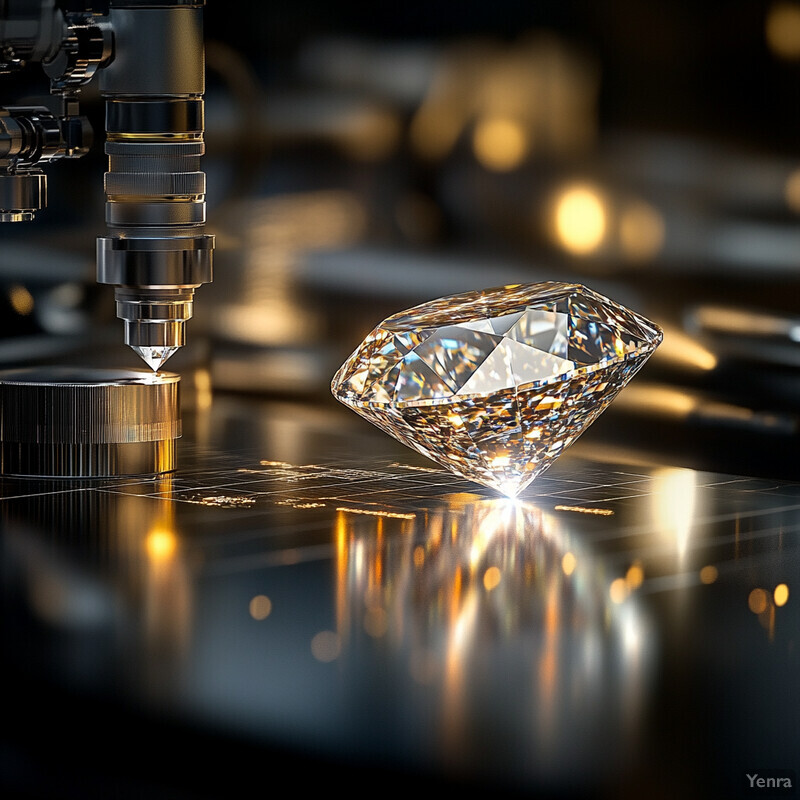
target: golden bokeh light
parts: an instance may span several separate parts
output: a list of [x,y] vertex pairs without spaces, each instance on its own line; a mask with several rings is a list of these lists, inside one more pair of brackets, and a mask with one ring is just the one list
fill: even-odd
[[628,570],[625,577],[625,581],[628,589],[632,590],[638,588],[642,583],[644,579],[644,571],[641,565],[636,561]]
[[565,575],[569,576],[574,572],[576,565],[576,558],[573,553],[568,551],[569,552],[565,553],[562,559],[562,569]]
[[314,636],[311,642],[311,651],[313,656],[319,661],[326,663],[334,661],[340,655],[341,649],[341,640],[338,634],[333,631],[326,630],[318,633]]
[[617,604],[624,602],[628,594],[628,586],[626,580],[623,578],[616,578],[611,584],[609,588],[609,594],[611,601]]
[[784,582],[775,587],[773,595],[774,602],[776,606],[781,607],[785,605],[789,597],[789,591],[788,587]]
[[479,162],[488,169],[501,172],[510,171],[518,167],[525,160],[530,148],[530,141],[528,131],[519,121],[510,118],[494,117],[481,120],[476,124],[473,136],[473,151]]
[[632,204],[623,211],[619,220],[619,230],[620,244],[624,255],[633,261],[647,261],[656,256],[662,249],[665,237],[665,226],[663,218],[659,211],[647,203],[641,201]]
[[21,285],[17,285],[10,286],[9,293],[9,301],[14,311],[21,316],[26,316],[32,313],[35,304],[33,296],[28,289]]
[[703,584],[708,585],[714,583],[718,577],[718,569],[713,565],[707,565],[702,567],[699,573],[700,580]]
[[590,185],[575,185],[565,189],[557,196],[554,206],[554,231],[556,240],[561,247],[574,255],[587,255],[599,248],[605,238],[607,227],[607,215],[605,203],[599,192]]
[[485,572],[483,578],[483,583],[486,590],[490,591],[497,587],[501,580],[501,571],[495,566],[491,566]]
[[211,375],[209,370],[205,368],[198,368],[194,374],[194,380],[196,391],[196,399],[198,410],[208,410],[211,406],[213,397],[212,392],[212,388]]
[[789,60],[800,58],[800,4],[793,2],[774,2],[768,11],[765,23],[765,38],[770,49],[777,57]]
[[251,617],[256,620],[259,621],[266,619],[270,615],[272,608],[272,602],[266,595],[256,595],[250,600],[249,607],[249,612]]
[[760,588],[756,588],[751,591],[748,598],[748,606],[751,611],[756,614],[761,614],[767,609],[768,601],[768,596],[766,591]]

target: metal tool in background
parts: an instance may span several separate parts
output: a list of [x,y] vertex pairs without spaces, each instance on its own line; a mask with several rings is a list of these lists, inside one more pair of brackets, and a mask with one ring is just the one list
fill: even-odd
[[47,202],[47,181],[41,168],[51,161],[86,154],[91,144],[91,129],[86,119],[78,114],[77,94],[101,70],[100,91],[106,99],[106,150],[110,165],[105,177],[107,235],[97,240],[97,282],[114,285],[118,316],[125,322],[125,341],[155,371],[185,343],[185,322],[192,317],[195,288],[211,281],[214,237],[206,233],[205,174],[199,168],[204,150],[204,56],[202,22],[203,0],[109,0],[105,3],[80,3],[80,12],[67,0],[8,0],[0,5],[0,74],[17,72],[29,62],[40,62],[50,80],[50,92],[61,100],[60,115],[43,106],[0,106],[0,221],[31,221]]

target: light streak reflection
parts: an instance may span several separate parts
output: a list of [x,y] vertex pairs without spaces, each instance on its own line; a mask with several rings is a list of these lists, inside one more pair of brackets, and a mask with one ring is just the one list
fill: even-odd
[[[524,502],[454,495],[450,504],[418,514],[413,518],[351,514],[342,507],[336,517],[337,634],[344,649],[364,640],[393,651],[397,662],[407,664],[408,676],[394,685],[407,714],[417,701],[431,714],[420,692],[433,686],[442,703],[435,713],[437,744],[454,767],[472,763],[494,744],[469,740],[467,731],[483,729],[483,716],[503,718],[506,706],[528,704],[530,724],[514,746],[536,755],[531,769],[543,775],[563,775],[584,759],[598,757],[579,743],[610,729],[635,739],[648,683],[654,646],[652,631],[635,590],[641,578],[638,562],[621,582],[625,591],[616,603],[609,595],[607,571],[578,536],[574,538],[564,520]],[[495,662],[511,641],[524,655],[512,664]],[[509,696],[508,685],[528,685],[525,697]],[[511,681],[507,669],[524,671]]]

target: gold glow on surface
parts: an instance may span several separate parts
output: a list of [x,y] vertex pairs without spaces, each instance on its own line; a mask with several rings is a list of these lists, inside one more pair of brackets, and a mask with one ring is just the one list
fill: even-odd
[[556,198],[554,219],[556,240],[568,252],[578,255],[586,255],[594,251],[602,244],[607,228],[607,216],[604,202],[596,189],[587,185],[577,185],[566,189]]
[[793,2],[775,2],[769,9],[765,24],[765,34],[767,43],[771,51],[777,56],[784,59],[795,59],[800,58],[800,5]]
[[633,261],[646,261],[657,255],[663,247],[665,236],[665,226],[663,218],[657,209],[644,202],[636,202],[623,211],[619,220],[619,230],[620,244],[625,255]]
[[676,468],[667,468],[655,472],[654,511],[655,521],[661,531],[673,539],[680,559],[685,557],[694,516],[696,495],[696,475],[693,470]]
[[751,611],[756,614],[761,614],[767,609],[768,601],[768,596],[765,590],[757,588],[751,591],[748,598],[748,606]]
[[16,313],[22,316],[26,316],[33,312],[34,306],[34,298],[27,288],[17,284],[9,288],[9,302]]
[[566,552],[562,558],[562,569],[565,575],[569,576],[574,572],[576,565],[576,558],[572,552]]
[[708,585],[714,583],[718,577],[718,569],[713,565],[707,565],[702,567],[699,574],[700,579],[702,583]]
[[249,607],[249,612],[252,618],[259,621],[266,619],[272,611],[272,602],[266,595],[256,595],[250,600]]
[[176,536],[171,531],[164,529],[155,529],[148,534],[145,542],[146,552],[151,561],[156,562],[163,562],[168,560],[173,556],[177,546]]
[[473,136],[473,150],[478,161],[486,168],[495,171],[510,171],[519,166],[528,154],[530,146],[528,132],[520,122],[510,118],[495,117],[480,120],[475,128]]
[[348,507],[338,507],[335,511],[352,514],[398,519],[410,520],[415,519],[416,514],[408,513],[404,513],[363,509]]
[[580,506],[556,505],[553,510],[560,511],[564,511],[601,516],[610,516],[614,515],[614,511],[610,509],[600,508],[593,508]]
[[784,606],[788,600],[789,594],[789,590],[787,584],[782,583],[777,585],[774,591],[773,596],[775,605],[779,607]]

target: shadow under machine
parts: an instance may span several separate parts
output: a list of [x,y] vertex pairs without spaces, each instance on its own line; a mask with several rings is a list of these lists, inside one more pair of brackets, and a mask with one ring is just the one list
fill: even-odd
[[[106,104],[106,235],[97,239],[97,281],[115,286],[117,316],[124,321],[124,340],[156,374],[117,370],[108,374],[40,369],[33,376],[21,371],[3,378],[3,473],[91,475],[131,470],[129,459],[120,455],[127,445],[148,443],[148,455],[135,471],[156,472],[172,465],[152,443],[179,433],[173,416],[165,429],[163,414],[178,415],[176,401],[166,410],[160,399],[158,371],[185,342],[185,324],[192,316],[195,289],[211,281],[214,237],[206,233],[206,179],[199,162],[204,153],[204,93],[203,0],[108,0],[96,3],[65,0],[6,0],[0,4],[0,148],[0,222],[29,224],[47,203],[47,176],[42,169],[63,158],[78,158],[89,152],[93,136],[90,124],[79,108],[80,89],[96,77]],[[39,63],[50,82],[50,103],[40,105],[14,104],[15,76]],[[25,408],[69,420],[44,458],[35,431],[36,415]],[[38,423],[58,428],[48,417]]]

